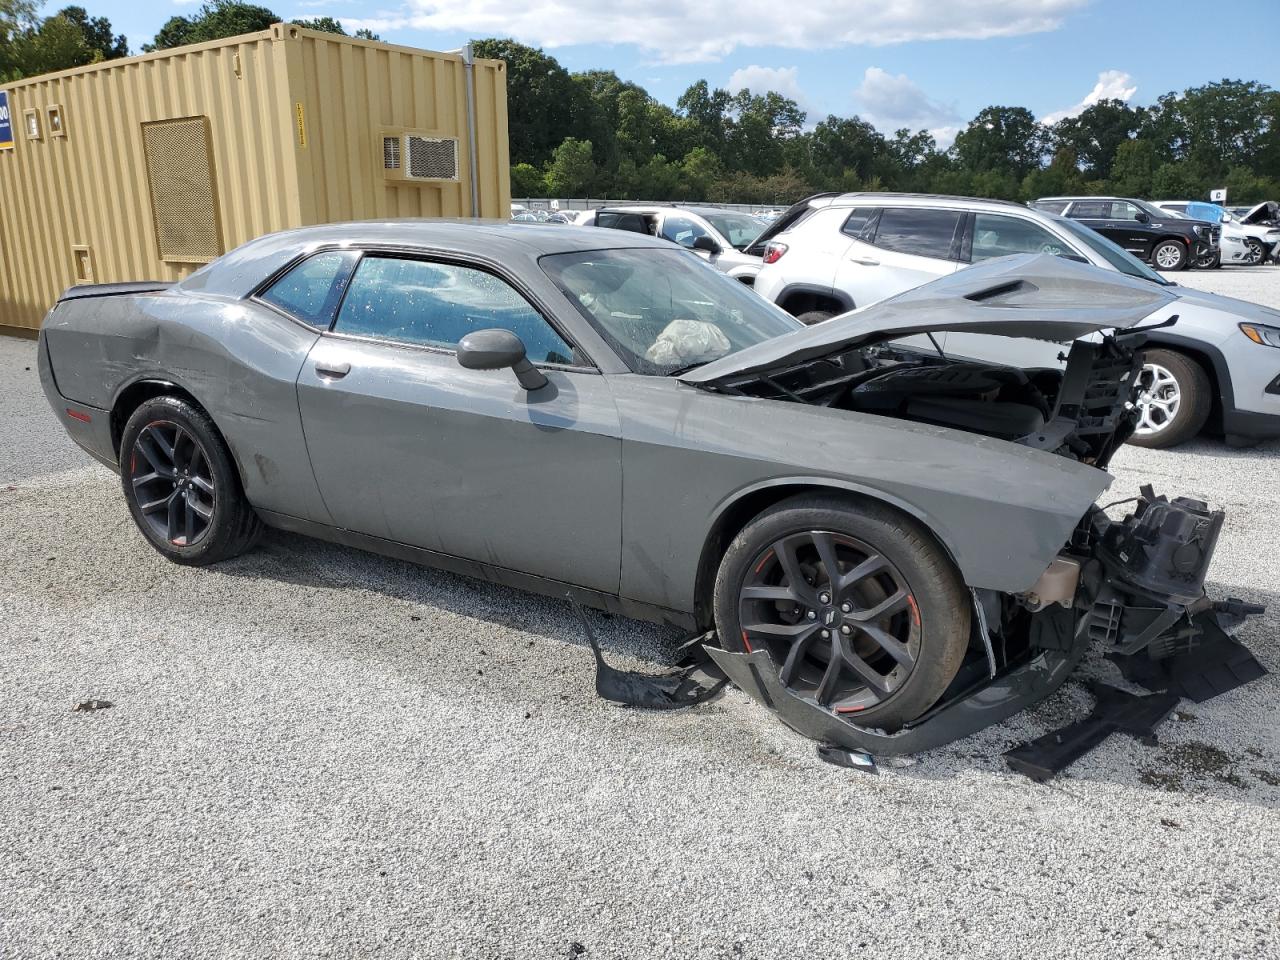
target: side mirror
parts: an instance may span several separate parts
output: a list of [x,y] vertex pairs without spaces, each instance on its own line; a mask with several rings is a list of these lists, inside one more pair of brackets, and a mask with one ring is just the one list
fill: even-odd
[[457,362],[464,368],[476,370],[494,370],[510,368],[523,388],[528,391],[538,390],[547,384],[547,378],[531,364],[526,355],[526,349],[521,339],[509,330],[495,328],[470,332],[462,338],[456,348]]
[[719,254],[722,248],[713,238],[704,234],[696,237],[693,242],[692,249],[704,251],[713,255]]
[[1135,218],[1137,222],[1144,223],[1149,223],[1150,219],[1149,215],[1143,211],[1138,211]]

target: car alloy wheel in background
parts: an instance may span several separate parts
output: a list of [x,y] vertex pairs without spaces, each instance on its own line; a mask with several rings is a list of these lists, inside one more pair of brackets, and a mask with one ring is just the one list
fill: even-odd
[[1245,259],[1245,263],[1249,265],[1256,265],[1261,264],[1265,256],[1265,247],[1262,242],[1254,238],[1249,238],[1245,241],[1247,248],[1247,253]]
[[1175,271],[1180,270],[1185,266],[1187,258],[1187,251],[1183,244],[1177,241],[1167,240],[1158,244],[1153,253],[1153,262],[1158,269],[1166,271]]
[[882,702],[894,694],[914,671],[920,650],[920,613],[904,576],[892,562],[866,544],[849,536],[827,531],[811,531],[787,536],[767,548],[752,564],[739,593],[739,616],[744,641],[749,649],[767,648],[780,667],[780,679],[786,686],[838,713],[855,713]]
[[1181,403],[1181,393],[1177,380],[1169,370],[1158,364],[1148,362],[1144,364],[1139,379],[1141,391],[1137,401],[1139,420],[1135,431],[1136,435],[1147,436],[1156,434],[1168,428],[1176,419]]

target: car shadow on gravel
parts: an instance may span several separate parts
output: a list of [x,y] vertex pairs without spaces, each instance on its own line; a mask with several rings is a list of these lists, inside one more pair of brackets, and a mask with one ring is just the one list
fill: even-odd
[[[941,780],[980,771],[1018,780],[1034,790],[1070,790],[1073,781],[1102,781],[1130,788],[1280,807],[1280,739],[1274,731],[1275,706],[1280,700],[1280,595],[1211,583],[1213,594],[1237,596],[1266,605],[1269,612],[1249,622],[1240,637],[1272,673],[1250,684],[1201,705],[1184,700],[1157,732],[1159,743],[1151,747],[1118,733],[1047,785],[1035,785],[1010,772],[1002,759],[1006,750],[1086,716],[1093,703],[1082,682],[1093,677],[1126,687],[1114,665],[1093,654],[1058,693],[1009,720],[942,748],[903,761],[889,760],[884,766],[898,775]],[[477,635],[491,627],[581,648],[585,667],[591,654],[568,602],[291,534],[269,531],[258,550],[216,568],[229,576],[270,580],[320,591],[368,591],[402,605],[406,638],[410,638],[425,620],[442,616],[474,619]],[[590,610],[588,615],[604,649],[613,659],[647,661],[642,668],[659,669],[672,663],[684,634],[680,630]],[[325,635],[325,643],[343,642],[332,630]],[[361,647],[357,655],[378,656],[378,652]],[[752,712],[765,709],[752,702]]]
[[[486,624],[584,648],[590,653],[582,628],[568,600],[544,596],[502,585],[281,531],[269,530],[255,551],[217,566],[220,573],[256,579],[265,577],[283,583],[323,590],[357,589],[377,593],[403,604],[406,630],[419,625],[427,612],[436,611],[477,620],[478,633]],[[676,627],[635,620],[592,609],[586,610],[603,651],[668,665],[675,661],[679,646],[688,635]]]

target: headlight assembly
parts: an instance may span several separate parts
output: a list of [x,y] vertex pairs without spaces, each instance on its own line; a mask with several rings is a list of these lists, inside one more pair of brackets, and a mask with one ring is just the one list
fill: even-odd
[[1280,348],[1280,328],[1256,324],[1242,323],[1238,327],[1248,338],[1257,344]]

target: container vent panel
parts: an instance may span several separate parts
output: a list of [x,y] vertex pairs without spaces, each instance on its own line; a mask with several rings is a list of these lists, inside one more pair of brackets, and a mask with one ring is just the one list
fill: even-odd
[[401,165],[401,141],[399,137],[383,137],[383,149],[384,169],[392,170],[399,169]]
[[205,263],[223,254],[207,118],[200,116],[143,123],[142,130],[154,224],[160,259],[168,261]]
[[420,179],[458,180],[458,143],[456,139],[428,138],[410,135],[406,136],[407,164],[406,173],[410,178]]

